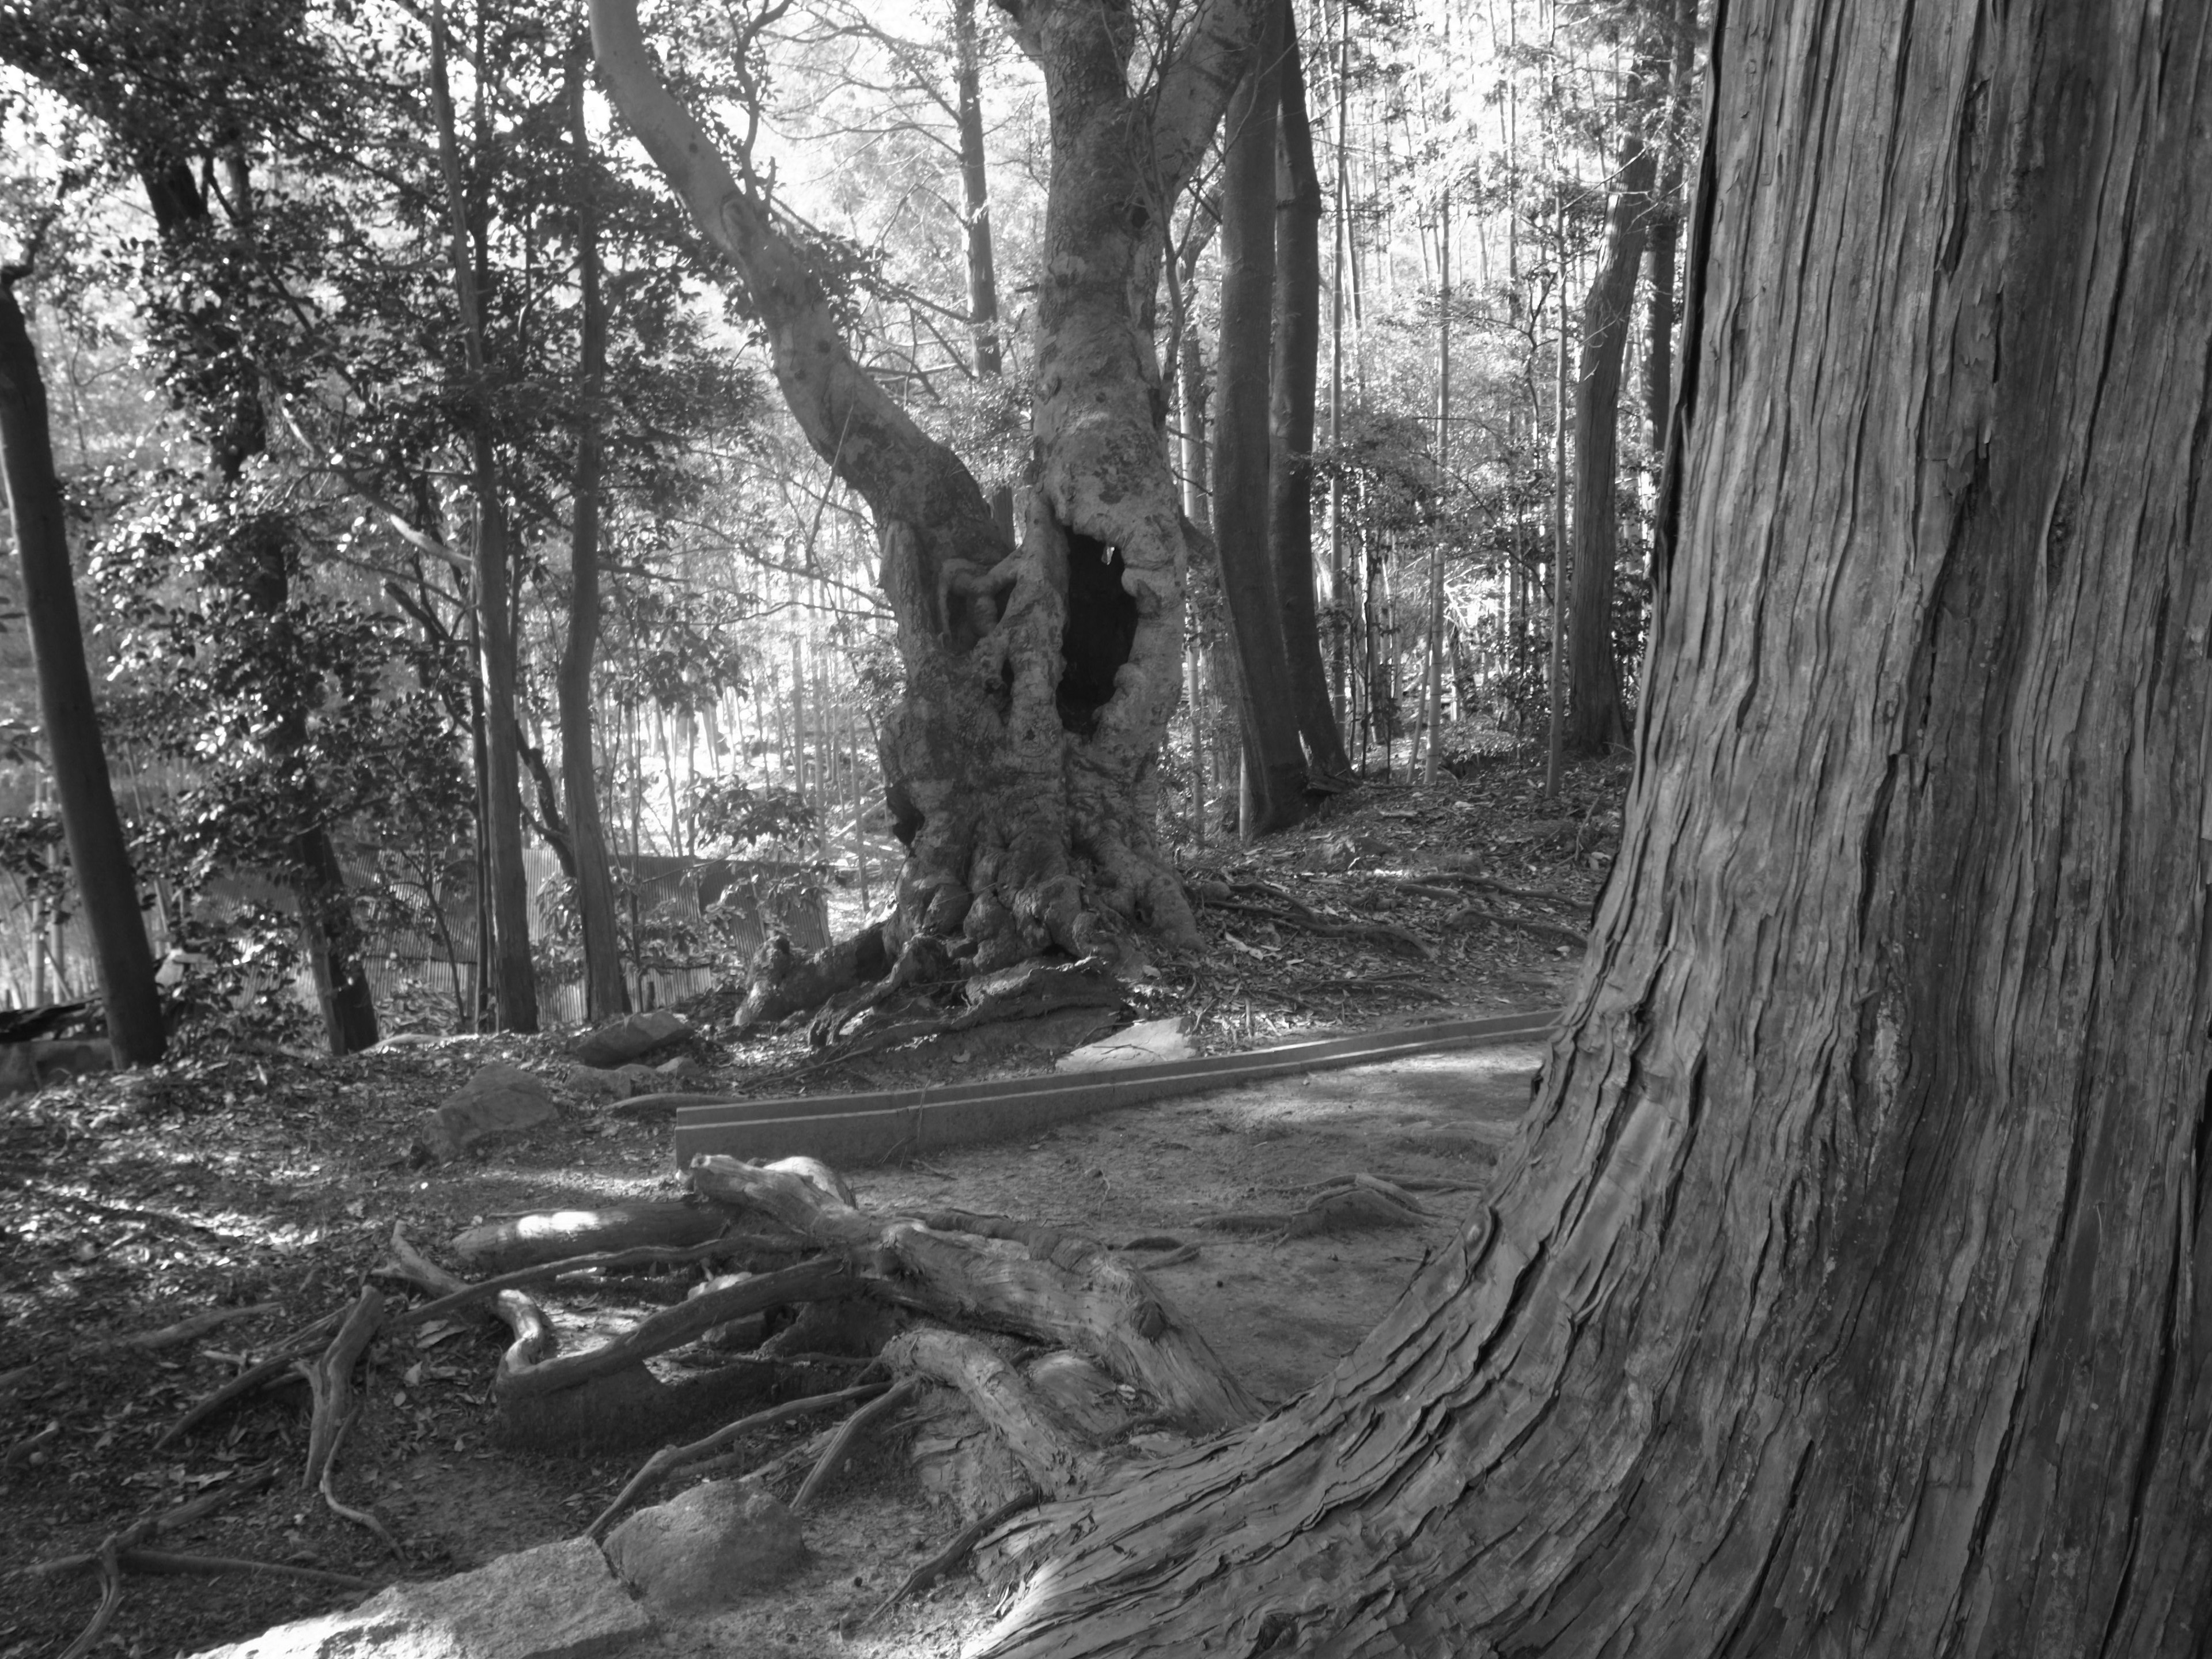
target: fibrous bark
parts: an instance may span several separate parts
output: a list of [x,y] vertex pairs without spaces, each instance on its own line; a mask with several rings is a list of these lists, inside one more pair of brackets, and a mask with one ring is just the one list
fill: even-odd
[[1978,11],[1729,1],[1713,50],[1719,82],[1702,313],[1685,490],[1624,847],[1528,1127],[1486,1209],[1336,1373],[1285,1413],[1086,1505],[1041,1515],[1040,1540],[1080,1522],[981,1647],[993,1656],[1287,1650],[1339,1655],[2188,1656],[2211,1640],[2212,1234],[2205,1227],[2212,854],[2200,808],[2212,791],[2212,567],[2203,555],[2212,398],[2212,227],[2185,185],[2212,166],[2212,12],[2139,0],[2055,0]]
[[63,500],[53,463],[45,383],[13,283],[16,273],[0,272],[0,458],[32,648],[41,720],[72,869],[93,946],[108,1035],[117,1064],[136,1066],[161,1059],[166,1036],[137,883],[112,792],[84,650],[69,550]]
[[1180,683],[1185,530],[1159,440],[1163,402],[1149,318],[1166,210],[1192,170],[1226,99],[1257,0],[1209,0],[1152,83],[1132,83],[1136,35],[1118,8],[1035,1],[1007,6],[1018,41],[1043,70],[1054,149],[1036,320],[1038,475],[1014,546],[957,457],[927,436],[856,363],[792,226],[771,207],[763,182],[738,173],[662,84],[639,31],[634,0],[593,0],[593,46],[616,104],[713,243],[731,259],[763,326],[779,389],[811,446],[869,507],[882,550],[881,584],[896,615],[906,691],[884,726],[883,757],[894,823],[908,851],[887,938],[892,961],[920,933],[947,939],[973,971],[987,971],[1043,950],[1110,953],[1117,929],[1134,924],[1185,945],[1197,936],[1179,884],[1153,845],[1154,766]]

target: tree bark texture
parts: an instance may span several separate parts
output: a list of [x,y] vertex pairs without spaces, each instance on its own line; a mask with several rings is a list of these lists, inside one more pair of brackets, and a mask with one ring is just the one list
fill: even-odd
[[1318,632],[1313,548],[1312,466],[1320,334],[1321,289],[1319,232],[1323,207],[1308,115],[1306,89],[1291,0],[1279,0],[1267,40],[1279,36],[1274,327],[1270,373],[1270,466],[1267,525],[1283,647],[1300,732],[1311,768],[1325,777],[1344,777],[1351,767],[1330,701]]
[[1300,708],[1285,645],[1283,600],[1275,569],[1270,525],[1272,490],[1271,379],[1276,276],[1277,128],[1285,26],[1280,5],[1267,0],[1265,23],[1252,63],[1226,113],[1222,171],[1220,318],[1215,407],[1214,532],[1227,612],[1241,672],[1240,716],[1245,768],[1242,831],[1248,838],[1285,827],[1304,817],[1306,765],[1300,741]]
[[92,943],[109,1036],[117,1064],[131,1066],[159,1060],[165,1050],[165,1031],[136,881],[110,780],[87,665],[70,556],[63,498],[53,465],[46,393],[36,353],[10,281],[0,273],[0,460],[21,575],[42,723],[72,868]]
[[2187,185],[2212,168],[2212,11],[2142,0],[2049,0],[1995,9],[1730,0],[1718,33],[1717,155],[1685,501],[1622,852],[1531,1115],[1488,1208],[1330,1378],[1285,1412],[1024,1534],[1041,1563],[983,1650],[997,1656],[1196,1651],[1582,1656],[2189,1656],[2212,1638],[2212,1231],[2205,1227],[2212,1032],[2212,580],[2203,484],[2212,442],[2212,227]]
[[585,1017],[591,1024],[619,1016],[628,1006],[616,919],[614,893],[599,794],[592,677],[600,626],[599,535],[604,466],[600,405],[605,389],[607,330],[584,93],[584,61],[580,50],[571,54],[568,78],[570,131],[578,169],[576,191],[581,322],[579,425],[573,487],[570,609],[556,684],[562,750],[562,769],[583,951]]
[[1621,164],[1612,204],[1604,255],[1583,301],[1579,366],[1575,389],[1575,449],[1571,503],[1573,546],[1569,618],[1566,747],[1577,752],[1601,755],[1628,742],[1612,618],[1618,550],[1618,431],[1622,365],[1632,318],[1637,275],[1643,256],[1656,161],[1650,145],[1638,136]]
[[592,0],[594,47],[615,102],[707,234],[734,262],[763,327],[778,386],[811,445],[869,507],[882,548],[881,584],[896,617],[905,695],[885,723],[881,746],[894,820],[908,848],[891,931],[899,949],[919,933],[954,939],[979,973],[1048,948],[1110,951],[1116,930],[1134,923],[1180,944],[1197,938],[1186,899],[1153,842],[1154,769],[1181,680],[1186,531],[1160,438],[1165,405],[1149,322],[1168,210],[1198,160],[1233,86],[1259,0],[1206,0],[1155,82],[1132,81],[1133,27],[1103,27],[1096,4],[1028,0],[1006,6],[1019,44],[1042,68],[1054,149],[1036,314],[1034,431],[1042,462],[1013,546],[965,465],[921,429],[855,362],[793,232],[664,88],[639,32],[634,0]]
[[472,252],[453,112],[446,70],[443,16],[439,13],[431,26],[433,91],[440,155],[450,222],[450,258],[466,359],[477,402],[471,416],[471,489],[476,510],[471,575],[485,729],[480,757],[489,937],[479,931],[478,957],[488,970],[497,1030],[529,1033],[538,1029],[535,974],[530,953],[527,880],[523,860],[519,730],[515,713],[517,648],[511,600],[509,538],[491,415],[483,404],[489,372],[477,267],[481,249]]

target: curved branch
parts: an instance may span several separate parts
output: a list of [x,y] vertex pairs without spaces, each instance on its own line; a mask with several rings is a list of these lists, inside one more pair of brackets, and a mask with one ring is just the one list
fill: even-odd
[[814,449],[869,505],[879,524],[900,519],[960,544],[1006,545],[978,485],[953,453],[928,436],[853,358],[824,289],[799,246],[776,219],[767,203],[741,182],[704,127],[665,87],[639,27],[635,0],[589,0],[593,51],[614,102],[710,242],[734,263],[765,331],[780,390]]

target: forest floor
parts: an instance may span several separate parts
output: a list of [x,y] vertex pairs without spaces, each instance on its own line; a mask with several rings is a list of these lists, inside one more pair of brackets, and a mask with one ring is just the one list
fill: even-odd
[[[677,1195],[667,1122],[642,1121],[565,1089],[572,1031],[532,1037],[453,1037],[335,1060],[280,1052],[200,1053],[140,1073],[89,1077],[0,1102],[0,1534],[9,1540],[0,1589],[0,1659],[62,1654],[100,1601],[100,1572],[20,1571],[100,1546],[133,1522],[205,1498],[212,1512],[159,1539],[161,1548],[309,1567],[375,1583],[444,1575],[582,1530],[653,1447],[564,1458],[495,1444],[489,1389],[499,1344],[477,1328],[430,1323],[371,1349],[361,1414],[339,1450],[332,1491],[381,1521],[402,1555],[300,1486],[309,1390],[267,1388],[157,1450],[178,1416],[291,1330],[345,1305],[387,1255],[395,1224],[434,1257],[458,1230],[489,1218]],[[1364,1335],[1482,1194],[1541,1054],[1525,1044],[1443,1054],[1131,1108],[1012,1141],[848,1173],[865,1207],[949,1206],[1017,1216],[1115,1244],[1149,1233],[1197,1243],[1196,1255],[1154,1275],[1250,1390],[1272,1405],[1299,1394]],[[1376,785],[1336,799],[1310,824],[1257,846],[1184,849],[1207,949],[1157,959],[1129,995],[1129,1018],[1181,1017],[1208,1054],[1442,1016],[1556,1006],[1619,837],[1625,761],[1573,768],[1556,800],[1543,798],[1541,766],[1500,755],[1428,787]],[[983,1610],[968,1579],[864,1627],[860,1622],[945,1535],[890,1432],[857,1455],[804,1518],[815,1564],[796,1580],[668,1651],[880,1655],[951,1652]],[[804,1030],[732,1041],[726,992],[694,1006],[695,1089],[726,1097],[841,1091],[1048,1070],[1071,1036],[1061,1021],[988,1026],[831,1065],[807,1051]],[[168,1659],[359,1600],[359,1590],[258,1573],[131,1576],[94,1653]],[[1283,1206],[1299,1190],[1358,1172],[1443,1186],[1423,1228],[1297,1239],[1194,1231],[1202,1212]],[[490,1060],[541,1072],[563,1103],[558,1118],[480,1157],[428,1169],[409,1157],[416,1121]],[[568,1351],[681,1295],[697,1267],[542,1292]],[[145,1349],[117,1341],[210,1312],[235,1316],[189,1340]],[[805,1441],[813,1424],[762,1431],[756,1462]],[[703,1361],[679,1350],[653,1363],[672,1377]]]

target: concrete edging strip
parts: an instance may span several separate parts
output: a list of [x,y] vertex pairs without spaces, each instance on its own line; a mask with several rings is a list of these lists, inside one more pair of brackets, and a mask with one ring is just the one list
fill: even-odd
[[1559,1017],[1548,1008],[1478,1018],[1443,1020],[1238,1053],[1093,1071],[844,1095],[747,1101],[708,1101],[678,1110],[673,1149],[679,1170],[698,1154],[722,1154],[755,1162],[801,1154],[842,1165],[878,1162],[895,1155],[1018,1136],[1108,1109],[1277,1077],[1373,1063],[1492,1042],[1541,1037]]

